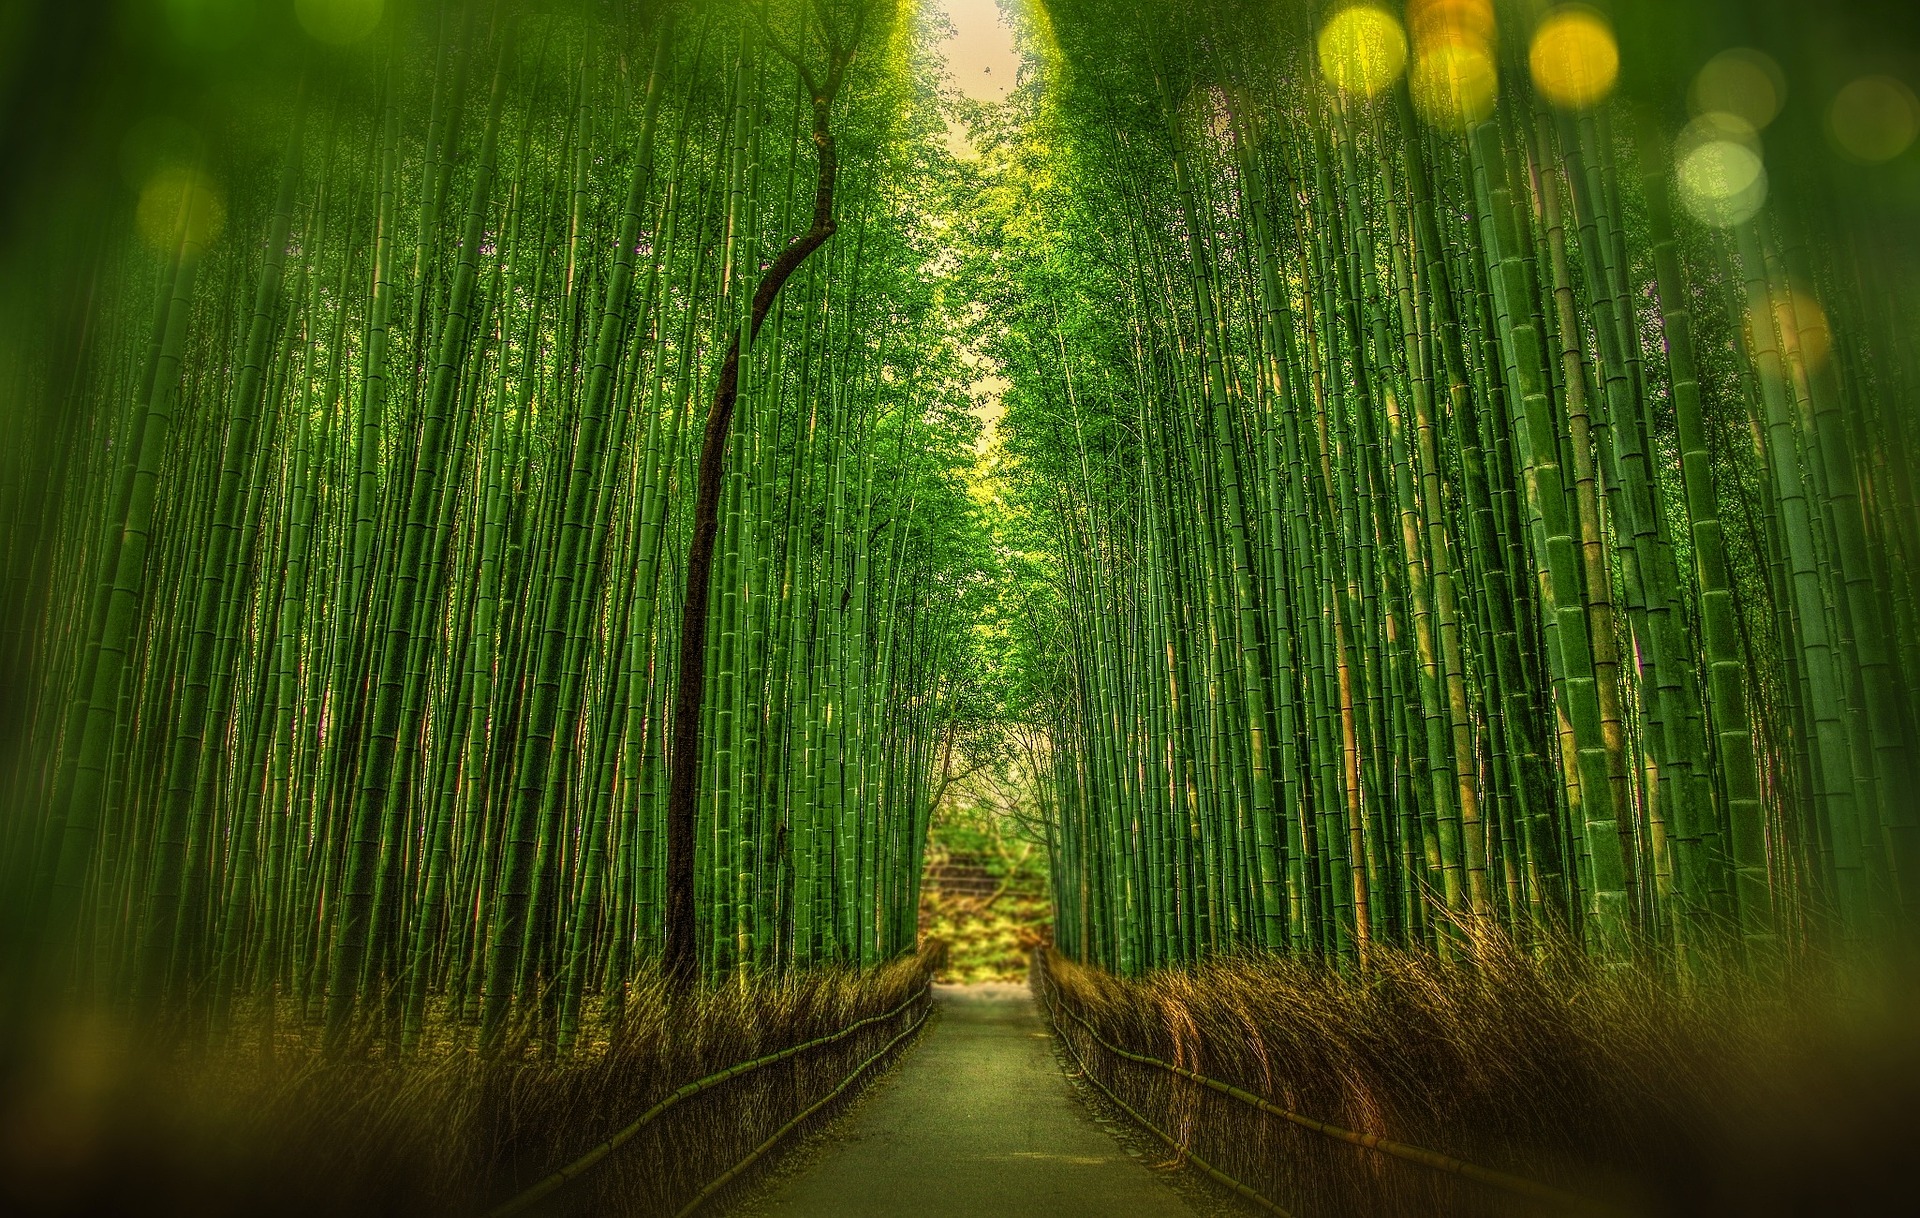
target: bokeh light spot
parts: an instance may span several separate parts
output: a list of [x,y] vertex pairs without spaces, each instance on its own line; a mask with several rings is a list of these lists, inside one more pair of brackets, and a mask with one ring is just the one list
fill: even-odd
[[1782,109],[1786,96],[1786,79],[1778,64],[1762,52],[1749,48],[1735,48],[1718,54],[1700,69],[1689,91],[1689,106],[1695,114],[1719,112],[1737,116],[1758,132],[1768,126]]
[[1322,28],[1317,41],[1321,70],[1326,79],[1342,92],[1368,97],[1374,96],[1397,80],[1406,66],[1407,42],[1399,20],[1383,9],[1368,3],[1346,7],[1333,15]]
[[1613,88],[1619,72],[1619,49],[1610,25],[1597,13],[1584,7],[1574,6],[1559,8],[1547,16],[1536,29],[1530,49],[1529,64],[1536,88],[1551,104],[1566,108],[1587,108],[1605,99]]
[[1467,42],[1489,51],[1495,43],[1496,23],[1491,0],[1410,0],[1407,9],[1408,27],[1415,47],[1423,50],[1444,42]]
[[225,221],[224,201],[216,184],[203,172],[179,166],[170,166],[153,173],[141,190],[135,214],[136,229],[143,240],[156,250],[170,251],[183,239],[194,246],[205,248],[219,236]]
[[1675,168],[1681,202],[1692,217],[1713,227],[1728,227],[1743,223],[1757,215],[1767,199],[1768,180],[1757,136],[1752,127],[1736,116],[1717,112],[1701,116],[1685,128],[1675,147]]
[[296,14],[303,28],[317,40],[338,46],[349,45],[371,34],[381,21],[385,0],[295,0]]
[[1498,94],[1498,75],[1493,58],[1483,45],[1465,41],[1443,41],[1422,50],[1415,62],[1410,81],[1413,100],[1423,119],[1439,127],[1463,131],[1492,115]]
[[1852,159],[1867,163],[1885,163],[1903,154],[1920,136],[1920,101],[1904,83],[1892,77],[1875,75],[1856,79],[1840,90],[1829,107],[1828,124],[1830,135],[1839,148]]
[[1825,312],[1817,298],[1806,290],[1795,286],[1774,305],[1785,354],[1790,357],[1797,356],[1809,373],[1815,373],[1824,368],[1830,355],[1832,339]]

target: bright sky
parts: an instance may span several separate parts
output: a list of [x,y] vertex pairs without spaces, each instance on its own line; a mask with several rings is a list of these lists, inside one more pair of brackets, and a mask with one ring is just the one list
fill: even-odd
[[956,34],[941,47],[947,67],[955,82],[965,95],[977,101],[1002,102],[1016,82],[1019,64],[1011,32],[1001,19],[997,0],[930,0],[946,11]]
[[[949,76],[963,94],[976,102],[1003,103],[1017,82],[1019,63],[1011,30],[1002,20],[998,0],[926,0],[944,10],[954,28],[954,35],[943,43],[941,51]],[[975,412],[984,425],[977,449],[984,456],[991,448],[1002,409],[1000,397],[1007,385],[988,362],[975,354],[968,357],[979,376],[970,388],[976,397]],[[965,134],[956,124],[948,133],[948,143],[957,156],[972,156]]]

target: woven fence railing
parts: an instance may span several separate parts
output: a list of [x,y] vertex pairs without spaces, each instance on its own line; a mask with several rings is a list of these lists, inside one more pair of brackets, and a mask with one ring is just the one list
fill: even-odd
[[831,1091],[787,1122],[727,1171],[707,1185],[678,1212],[676,1218],[686,1218],[706,1200],[725,1187],[775,1145],[809,1118],[841,1095],[862,1075],[920,1029],[931,1015],[931,1003],[914,1022],[872,1055],[865,1059]]
[[[930,984],[923,983],[912,995],[888,1012],[864,1018],[836,1031],[730,1067],[682,1085],[591,1149],[489,1211],[486,1218],[503,1218],[527,1212],[554,1193],[588,1173],[627,1141],[679,1104],[709,1090],[765,1068],[839,1042],[868,1027],[896,1018],[929,995]],[[827,1095],[790,1120],[721,1177],[707,1185],[679,1212],[688,1213],[734,1178],[803,1121],[845,1091],[865,1071],[922,1026],[931,1010],[931,1004],[912,1025],[863,1062]]]
[[1603,1203],[1515,1174],[1495,1170],[1423,1147],[1368,1133],[1352,1130],[1289,1110],[1245,1089],[1161,1059],[1127,1050],[1106,1040],[1094,1026],[1062,1000],[1051,978],[1049,964],[1043,960],[1039,970],[1046,1002],[1055,1027],[1083,1076],[1132,1118],[1218,1182],[1273,1213],[1288,1214],[1282,1206],[1199,1156],[1187,1145],[1148,1121],[1091,1072],[1059,1019],[1062,1014],[1079,1026],[1099,1048],[1121,1059],[1152,1067],[1206,1088],[1262,1112],[1324,1136],[1436,1171],[1469,1180],[1570,1213],[1610,1216],[1617,1211]]

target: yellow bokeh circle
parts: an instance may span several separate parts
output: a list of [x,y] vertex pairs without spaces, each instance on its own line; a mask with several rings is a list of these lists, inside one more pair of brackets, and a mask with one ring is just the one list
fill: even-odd
[[1848,157],[1866,163],[1882,163],[1900,156],[1920,138],[1920,101],[1904,83],[1892,77],[1875,75],[1858,78],[1841,89],[1829,107],[1828,125],[1831,138]]
[[1831,356],[1832,336],[1825,312],[1818,299],[1802,286],[1796,285],[1765,292],[1755,292],[1749,300],[1744,320],[1750,341],[1756,344],[1770,337],[1772,346],[1782,360],[1812,375],[1824,369]]
[[1784,73],[1771,57],[1750,48],[1734,48],[1716,55],[1697,73],[1689,91],[1689,105],[1694,114],[1718,112],[1735,115],[1757,131],[1765,129],[1779,113],[1785,102],[1786,84]]
[[1467,41],[1442,41],[1423,50],[1416,59],[1409,83],[1414,103],[1423,118],[1437,127],[1464,130],[1486,120],[1493,112],[1498,94],[1498,74],[1493,58],[1483,45]]
[[1530,48],[1529,64],[1535,87],[1550,103],[1565,108],[1588,108],[1604,100],[1612,91],[1619,73],[1619,51],[1611,26],[1597,12],[1580,6],[1567,6],[1550,13],[1536,29]]
[[1329,18],[1319,33],[1317,46],[1321,70],[1327,81],[1343,92],[1370,98],[1394,83],[1406,67],[1407,41],[1399,21],[1384,9],[1371,4],[1357,4],[1342,9]]
[[1446,41],[1464,41],[1478,44],[1484,49],[1490,49],[1495,43],[1496,23],[1491,0],[1411,0],[1407,8],[1408,29],[1416,49]]
[[1714,111],[1692,121],[1674,143],[1675,171],[1681,204],[1697,221],[1715,227],[1732,227],[1754,218],[1765,204],[1769,184],[1759,140],[1751,126],[1734,115]]
[[1825,313],[1817,298],[1804,289],[1796,287],[1788,291],[1774,306],[1784,353],[1790,358],[1797,357],[1808,372],[1818,372],[1826,365],[1831,351],[1831,334]]
[[136,230],[144,241],[156,250],[171,251],[183,240],[190,246],[203,249],[217,239],[226,222],[224,201],[216,184],[202,172],[181,166],[170,166],[154,171],[142,187],[135,213]]
[[379,24],[384,10],[384,0],[295,0],[296,16],[306,32],[317,40],[338,46],[348,45],[367,37]]

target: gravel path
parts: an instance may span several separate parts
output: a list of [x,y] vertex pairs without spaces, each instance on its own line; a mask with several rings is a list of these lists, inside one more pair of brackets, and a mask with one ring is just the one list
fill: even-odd
[[1166,1179],[1150,1170],[1102,1128],[1060,1072],[1045,1028],[1024,985],[935,986],[939,1012],[922,1040],[849,1114],[826,1131],[783,1172],[746,1199],[735,1214],[782,1218],[1014,1218],[1191,1218],[1196,1213]]

